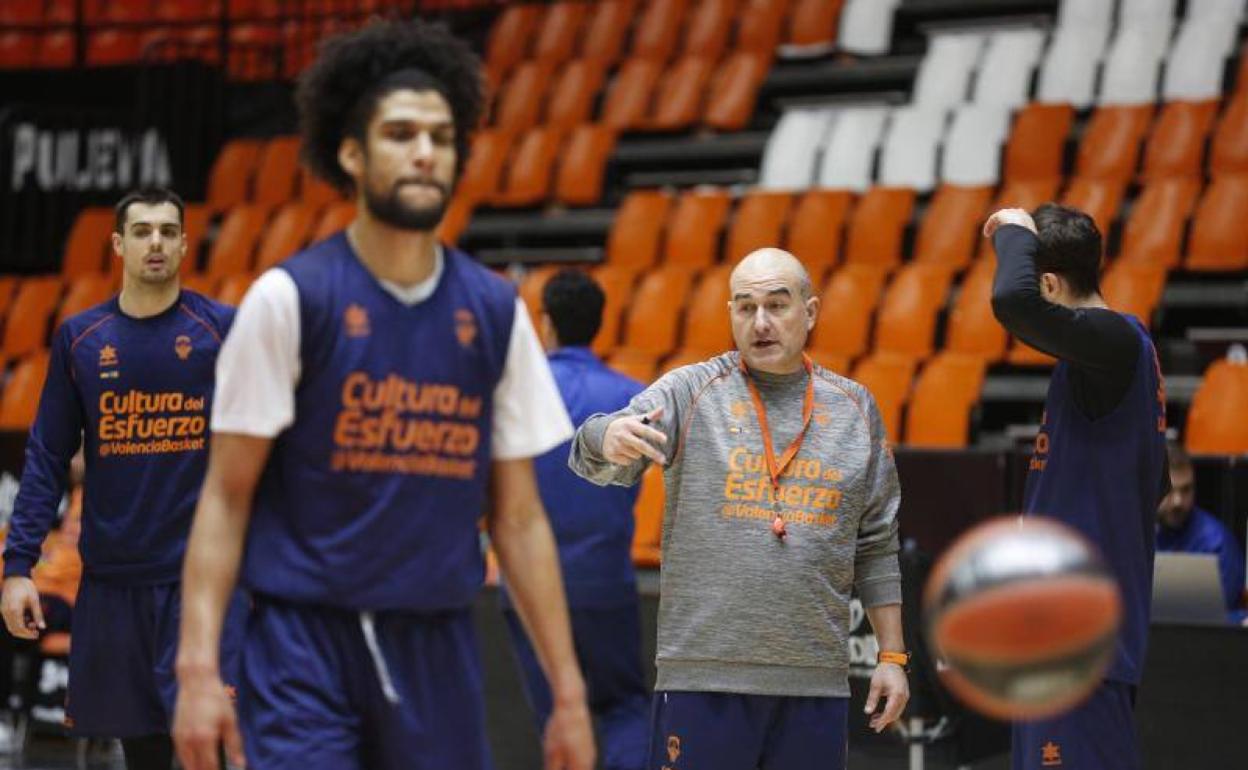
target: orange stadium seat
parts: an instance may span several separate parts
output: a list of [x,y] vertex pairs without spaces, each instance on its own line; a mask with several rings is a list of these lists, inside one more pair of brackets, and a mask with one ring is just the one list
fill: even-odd
[[576,206],[593,205],[601,200],[608,161],[615,146],[615,132],[606,126],[583,124],[574,129],[560,152],[559,167],[555,184],[555,197],[560,203]]
[[259,163],[262,147],[261,141],[254,139],[234,139],[224,145],[215,159],[209,175],[207,198],[208,205],[215,211],[222,211],[248,200],[250,193],[251,181]]
[[1151,326],[1151,318],[1160,301],[1166,281],[1166,268],[1162,265],[1133,263],[1119,259],[1106,270],[1100,281],[1101,293],[1109,306],[1117,311],[1136,316],[1147,326]]
[[633,353],[648,356],[655,362],[675,349],[680,318],[693,281],[694,270],[684,265],[666,265],[645,274],[635,290],[625,323],[622,347]]
[[672,196],[664,190],[634,190],[627,195],[617,210],[607,241],[606,262],[611,265],[639,271],[649,267],[657,260],[663,228],[672,206]]
[[657,568],[661,561],[661,542],[665,503],[663,467],[652,463],[643,474],[637,499],[635,505],[635,529],[632,547],[632,558],[635,566],[645,568]]
[[0,24],[9,25],[26,25],[35,26],[41,24],[44,20],[44,0],[10,0],[0,5]]
[[624,62],[607,89],[602,114],[602,122],[616,130],[630,130],[643,127],[647,120],[654,91],[662,71],[662,65],[653,59],[631,58]]
[[837,28],[843,0],[794,0],[785,37],[785,43],[798,46],[832,46],[837,38]]
[[719,254],[719,240],[731,203],[730,195],[724,188],[700,188],[684,192],[679,199],[669,219],[663,259],[665,264],[678,264],[701,268],[716,262]]
[[183,288],[197,293],[206,297],[215,297],[217,292],[218,281],[215,277],[200,273],[190,273],[192,274],[182,276],[180,280]]
[[1170,268],[1178,267],[1184,229],[1193,209],[1200,190],[1200,181],[1196,178],[1162,178],[1150,182],[1136,199],[1124,228],[1119,260]]
[[1018,338],[1013,338],[1006,356],[1006,360],[1010,365],[1025,367],[1050,367],[1056,364],[1055,358],[1032,347]]
[[47,0],[44,6],[44,20],[47,25],[66,25],[75,23],[77,19],[77,0]]
[[916,381],[913,394],[907,412],[905,442],[912,446],[955,449],[967,446],[971,413],[979,402],[986,366],[982,358],[971,355],[945,352],[935,357],[926,365]]
[[1207,188],[1197,208],[1192,226],[1186,265],[1188,269],[1202,271],[1230,271],[1248,268],[1248,228],[1245,224],[1245,218],[1248,213],[1248,174],[1216,176]]
[[601,0],[593,5],[581,40],[580,57],[596,60],[605,66],[611,65],[618,61],[621,55],[625,38],[634,16],[637,0]]
[[90,66],[105,66],[131,63],[138,60],[140,51],[138,34],[131,29],[100,29],[88,34],[85,61]]
[[942,184],[937,190],[927,208],[918,231],[915,253],[915,261],[940,265],[960,270],[970,262],[981,233],[981,227],[988,214],[987,208],[994,191],[991,187],[970,187]]
[[89,207],[80,210],[67,238],[61,266],[61,275],[68,279],[87,274],[104,272],[106,255],[112,256],[111,237],[115,224],[115,215],[112,207]]
[[739,16],[734,46],[735,50],[754,53],[769,57],[773,54],[780,38],[782,26],[785,20],[785,10],[788,0],[744,0]]
[[[6,316],[14,300],[19,283],[18,277],[13,275],[0,275],[0,319]],[[3,368],[3,361],[0,361],[0,372]]]
[[570,58],[574,51],[584,25],[588,9],[587,3],[563,0],[548,7],[534,43],[533,56],[539,60],[560,63]]
[[[1248,173],[1248,86],[1235,95],[1231,97],[1214,133],[1211,148],[1209,165],[1211,173],[1216,176],[1227,173]],[[1242,58],[1248,63],[1248,54]]]
[[268,207],[276,207],[295,199],[295,187],[299,172],[299,161],[300,141],[298,136],[279,136],[271,139],[265,144],[260,156],[255,176],[253,202]]
[[768,72],[770,56],[750,51],[737,51],[729,56],[719,67],[712,78],[703,121],[706,126],[723,131],[737,131],[746,128],[754,113],[758,92]]
[[852,379],[864,386],[873,396],[880,412],[890,443],[896,443],[900,435],[902,409],[908,399],[916,365],[912,357],[893,353],[877,352],[861,360],[853,369]]
[[1185,447],[1193,453],[1234,455],[1248,453],[1248,422],[1243,416],[1245,405],[1248,405],[1248,365],[1224,359],[1215,362],[1207,369],[1193,399],[1187,418],[1185,433]]
[[216,300],[222,303],[237,307],[254,281],[256,276],[249,272],[231,274],[222,279]]
[[473,137],[471,149],[457,186],[457,193],[475,201],[489,200],[496,194],[512,140],[511,134],[495,129],[484,129],[477,132]]
[[755,189],[746,194],[740,201],[733,215],[729,231],[726,258],[731,263],[735,263],[756,249],[767,247],[780,247],[782,241],[781,237],[792,206],[792,197],[789,193]]
[[208,21],[216,19],[220,12],[221,0],[179,0],[179,2],[155,2],[154,7],[154,18],[165,21],[187,22],[192,21]]
[[937,317],[940,311],[945,305],[951,278],[951,270],[943,265],[918,263],[911,263],[901,268],[884,294],[877,316],[875,349],[909,355],[919,359],[932,353]]
[[35,66],[38,38],[34,32],[11,31],[0,33],[0,68],[21,68]]
[[[278,28],[271,24],[243,23],[231,26],[229,33],[230,55],[227,65],[228,74],[231,79],[241,81],[259,81],[277,76],[278,55],[284,47]],[[297,50],[294,45],[285,46],[289,50]],[[293,63],[296,58],[292,56],[289,60]]]
[[1078,152],[1076,170],[1078,176],[1090,178],[1114,180],[1125,182],[1134,176],[1141,142],[1147,132],[1152,119],[1153,105],[1127,106],[1102,106],[1096,109],[1084,130]]
[[552,85],[545,115],[545,122],[549,125],[567,129],[590,120],[595,100],[605,81],[605,68],[600,62],[592,59],[576,59],[567,64]]
[[333,203],[343,200],[343,195],[331,185],[315,175],[305,166],[301,166],[299,186],[300,191],[299,198],[303,203],[318,211]]
[[1216,100],[1203,102],[1168,102],[1162,109],[1146,144],[1143,164],[1142,177],[1150,180],[1160,178],[1180,176],[1198,176],[1201,171],[1205,145],[1220,103]]
[[683,324],[682,346],[676,355],[681,356],[683,361],[698,361],[734,349],[729,304],[731,297],[729,279],[733,265],[719,265],[706,270],[699,279],[690,296]]
[[23,279],[9,310],[4,332],[2,352],[10,358],[17,358],[46,347],[50,319],[62,294],[62,283],[59,275],[30,277]]
[[4,389],[3,396],[0,400],[0,429],[27,431],[33,423],[36,415],[40,396],[46,376],[49,362],[49,353],[45,350],[39,350],[24,358],[14,369]]
[[850,358],[823,351],[817,350],[809,350],[808,354],[814,363],[840,375],[844,376],[848,376],[850,369]]
[[457,195],[452,197],[443,216],[436,229],[437,238],[444,243],[454,245],[468,225],[474,208],[474,202],[462,196]]
[[63,30],[54,30],[46,32],[41,36],[35,58],[35,66],[49,68],[65,68],[74,66],[77,57],[76,44],[76,36],[74,32]]
[[536,329],[540,329],[540,317],[542,310],[542,294],[545,284],[558,270],[558,265],[537,265],[528,269],[518,287],[519,296],[523,301]]
[[655,61],[661,63],[668,60],[675,49],[688,4],[688,0],[648,0],[634,28],[630,55]]
[[[203,242],[213,213],[206,204],[198,203],[185,204],[183,215],[183,230],[187,245],[187,249],[180,268],[180,275],[185,276],[197,270]],[[118,264],[121,260],[113,258],[112,264]],[[116,275],[116,271],[110,269],[110,273]]]
[[877,187],[872,188],[860,198],[850,218],[846,250],[846,261],[850,263],[866,262],[891,268],[900,264],[903,233],[912,216],[915,197],[915,192],[907,188]]
[[977,355],[992,364],[999,361],[1005,356],[1008,334],[995,318],[991,305],[992,286],[995,267],[995,258],[980,258],[967,273],[962,282],[950,313],[945,349],[952,352]]
[[1124,195],[1126,185],[1125,181],[1107,178],[1077,177],[1072,180],[1062,197],[1061,203],[1083,211],[1094,219],[1103,237],[1107,237],[1116,218]]
[[593,342],[593,350],[600,356],[605,356],[612,352],[618,345],[624,310],[629,306],[636,277],[634,272],[626,268],[609,265],[601,265],[592,270],[592,276],[605,293],[605,301],[602,318],[602,325]]
[[1047,179],[1057,179],[1063,175],[1063,161],[1065,144],[1073,122],[1074,111],[1070,105],[1031,103],[1019,111],[1013,125],[1004,156],[1004,178],[1009,181]]
[[257,243],[267,221],[269,209],[256,204],[244,204],[233,208],[225,215],[209,253],[205,269],[208,274],[219,277],[251,271],[253,263],[253,257]]
[[261,239],[255,266],[256,272],[262,272],[291,256],[306,245],[312,230],[316,223],[316,210],[301,202],[292,202],[281,207],[265,230]]
[[887,273],[883,266],[863,263],[845,265],[833,274],[821,295],[820,310],[808,344],[812,350],[848,359],[856,358],[867,350],[872,318],[878,304]]
[[486,68],[497,77],[503,76],[517,63],[524,59],[527,53],[527,49],[542,15],[542,6],[535,4],[512,4],[499,15],[491,28],[486,49]]
[[659,79],[651,118],[643,124],[646,128],[663,131],[673,131],[687,128],[701,116],[703,103],[713,67],[710,60],[697,56],[686,56],[679,59],[668,68]]
[[559,129],[551,127],[535,127],[521,136],[514,150],[501,189],[492,201],[499,206],[532,206],[543,202],[550,193],[555,160],[562,148],[562,134]]
[[516,66],[501,90],[494,116],[493,124],[498,128],[510,132],[521,133],[536,125],[541,114],[550,80],[553,62],[526,61]]
[[68,318],[103,302],[114,294],[114,283],[110,276],[103,273],[96,273],[82,275],[69,281],[66,293],[55,318],[54,327],[58,327]]
[[105,2],[86,0],[83,4],[84,20],[90,24],[102,22],[142,22],[150,20],[153,15],[153,0],[109,0]]
[[312,234],[310,242],[316,242],[322,240],[347,227],[354,219],[356,215],[356,206],[354,202],[345,200],[330,205],[323,212],[317,225]]
[[657,364],[657,358],[653,355],[639,351],[625,349],[621,348],[612,353],[607,362],[610,367],[644,384],[648,384],[655,379]]
[[694,7],[689,12],[684,32],[682,48],[682,54],[697,56],[713,61],[718,60],[726,48],[736,14],[738,4],[736,0],[696,0]]
[[839,262],[843,231],[853,198],[852,193],[842,190],[813,189],[804,193],[795,205],[788,229],[786,248],[803,262],[814,279],[824,274]]

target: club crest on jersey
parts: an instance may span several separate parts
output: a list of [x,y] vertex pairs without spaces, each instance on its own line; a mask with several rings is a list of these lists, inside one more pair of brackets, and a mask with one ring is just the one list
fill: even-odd
[[175,339],[174,351],[180,360],[184,361],[188,359],[192,351],[191,338],[187,335],[178,335]]
[[675,735],[671,735],[667,737],[666,748],[670,764],[675,764],[681,753],[681,742],[679,737]]
[[99,358],[100,375],[101,379],[115,379],[119,376],[119,372],[116,368],[119,364],[117,349],[110,344],[106,344],[100,349]]
[[1061,748],[1060,745],[1050,740],[1041,747],[1041,754],[1042,766],[1051,767],[1062,766]]
[[462,309],[457,309],[454,315],[456,337],[462,347],[469,348],[476,338],[478,330],[475,318],[470,310]]
[[364,337],[370,335],[370,324],[367,310],[359,304],[351,303],[344,312],[344,327],[347,337]]

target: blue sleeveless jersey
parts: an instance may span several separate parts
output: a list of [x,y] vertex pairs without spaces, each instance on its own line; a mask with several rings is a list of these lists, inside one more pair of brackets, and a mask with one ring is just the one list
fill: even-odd
[[1024,499],[1025,512],[1053,517],[1079,530],[1098,546],[1118,581],[1122,594],[1124,612],[1114,661],[1105,678],[1138,685],[1143,670],[1149,624],[1157,506],[1163,489],[1166,470],[1165,425],[1165,391],[1155,348],[1146,329],[1135,317],[1126,316],[1138,333],[1140,349],[1134,379],[1117,408],[1097,420],[1089,420],[1075,404],[1069,381],[1070,366],[1062,360],[1055,367],[1047,396],[1045,413],[1030,464]]
[[84,449],[85,469],[82,530],[79,546],[86,576],[119,584],[152,585],[179,581],[185,545],[206,466],[208,429],[217,353],[233,319],[233,309],[184,289],[175,303],[162,313],[142,319],[125,316],[116,297],[67,319],[55,332],[37,416],[27,443],[21,484],[10,526],[5,555],[5,575],[27,575],[39,557],[42,541],[53,523],[65,486],[70,460],[81,444]]
[[283,263],[299,291],[301,375],[295,393],[295,422],[278,437],[256,493],[243,568],[244,584],[252,590],[288,601],[363,610],[434,611],[468,606],[481,584],[484,570],[478,534],[490,464],[493,391],[502,376],[516,310],[515,288],[458,251],[445,249],[444,271],[432,296],[410,307],[392,297],[362,265],[341,232]]

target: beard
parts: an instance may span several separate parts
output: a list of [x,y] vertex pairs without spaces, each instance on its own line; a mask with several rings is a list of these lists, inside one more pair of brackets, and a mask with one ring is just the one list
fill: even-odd
[[450,190],[448,185],[434,180],[421,180],[421,182],[436,187],[441,193],[441,201],[435,204],[424,206],[412,206],[403,201],[400,194],[403,186],[414,183],[410,180],[400,180],[393,185],[387,193],[381,194],[366,185],[364,191],[364,203],[371,215],[380,221],[399,229],[421,231],[432,231],[439,224],[449,203]]

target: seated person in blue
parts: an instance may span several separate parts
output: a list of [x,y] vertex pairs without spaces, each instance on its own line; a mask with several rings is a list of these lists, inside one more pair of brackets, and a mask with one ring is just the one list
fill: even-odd
[[1243,594],[1245,590],[1245,546],[1220,519],[1195,505],[1195,484],[1191,458],[1183,448],[1174,442],[1168,442],[1168,453],[1171,490],[1159,506],[1156,548],[1158,552],[1216,553],[1226,605],[1233,618],[1242,618]]

